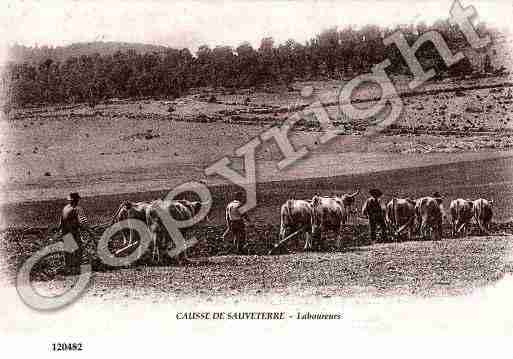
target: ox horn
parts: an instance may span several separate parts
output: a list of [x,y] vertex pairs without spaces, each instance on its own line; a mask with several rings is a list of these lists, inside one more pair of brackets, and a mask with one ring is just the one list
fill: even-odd
[[348,195],[348,197],[353,198],[359,194],[360,193],[360,189],[357,189],[356,192],[353,193]]

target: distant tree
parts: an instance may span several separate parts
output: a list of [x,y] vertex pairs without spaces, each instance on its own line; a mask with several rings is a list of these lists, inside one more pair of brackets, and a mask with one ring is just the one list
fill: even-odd
[[237,55],[235,68],[236,66],[237,76],[236,85],[240,87],[248,87],[255,84],[257,82],[257,78],[256,71],[258,67],[258,54],[253,48],[250,43],[244,42],[237,47],[236,50]]
[[261,45],[260,43],[259,51],[265,53],[271,52],[274,48],[274,39],[271,37],[266,37],[261,40]]
[[[326,28],[302,44],[291,39],[277,45],[272,37],[264,37],[256,50],[247,41],[234,48],[227,46],[200,46],[194,55],[187,49],[175,49],[150,45],[99,42],[61,47],[27,47],[17,44],[10,48],[11,61],[5,68],[2,79],[2,86],[8,100],[7,107],[45,103],[68,103],[87,102],[93,107],[100,101],[107,98],[152,97],[174,98],[183,94],[193,87],[249,87],[267,84],[290,84],[297,79],[339,78],[370,71],[372,66],[388,58],[391,63],[386,72],[397,74],[412,74],[396,46],[384,46],[383,39],[399,30],[411,46],[422,34],[433,30],[439,32],[453,52],[468,46],[462,32],[447,21],[439,20],[428,26],[424,23],[386,27],[369,25],[358,28],[349,26],[339,29],[335,27]],[[433,45],[427,42],[415,53],[424,68],[433,68],[439,73],[446,72],[451,76],[460,76],[472,72],[472,67],[468,59],[464,59],[448,69]],[[494,38],[501,37],[500,32],[480,22],[475,27],[480,36],[490,35]],[[485,61],[485,71],[493,72],[491,61],[488,56]]]

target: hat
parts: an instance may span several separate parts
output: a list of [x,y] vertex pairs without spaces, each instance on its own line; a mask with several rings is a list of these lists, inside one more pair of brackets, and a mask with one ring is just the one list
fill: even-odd
[[69,194],[67,198],[68,201],[76,201],[81,199],[81,198],[78,192],[73,192]]
[[382,196],[383,194],[381,190],[375,188],[370,190],[369,191],[370,195],[377,198]]

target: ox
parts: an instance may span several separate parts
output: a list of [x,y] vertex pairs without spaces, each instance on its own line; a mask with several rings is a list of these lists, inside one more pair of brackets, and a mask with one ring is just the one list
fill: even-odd
[[338,234],[337,247],[340,247],[341,234],[344,226],[348,218],[350,210],[350,205],[345,204],[342,197],[326,197],[314,196],[312,200],[312,238],[316,243],[315,247],[318,247],[320,242],[322,242],[322,235],[328,231],[332,230]]
[[493,200],[487,200],[481,198],[473,201],[473,215],[483,235],[484,234],[489,234],[490,225],[493,214]]
[[305,250],[312,247],[311,238],[313,209],[311,201],[289,199],[281,206],[280,215],[281,222],[280,227],[280,241],[285,241],[287,237],[296,232],[302,232],[304,236],[305,242],[304,248]]
[[442,226],[443,218],[442,197],[424,197],[416,200],[415,211],[417,220],[420,225],[420,233],[424,238],[428,237],[435,240],[438,240],[442,238]]
[[[137,202],[123,201],[118,208],[114,214],[111,221],[112,225],[126,219],[138,219],[146,223],[146,210],[150,203],[146,202]],[[122,232],[124,245],[126,245],[130,246],[134,243],[133,238],[133,231],[129,229],[129,238],[128,242],[124,232]]]
[[385,216],[386,223],[389,228],[389,232],[397,239],[404,230],[408,229],[408,240],[412,239],[415,226],[415,201],[409,198],[394,198],[386,205]]
[[[153,246],[153,261],[156,257],[158,262],[160,262],[160,249],[164,250],[168,248],[170,243],[172,240],[162,221],[160,214],[159,214],[161,210],[165,215],[169,215],[176,221],[183,221],[190,220],[197,215],[200,210],[203,203],[195,201],[194,202],[183,200],[156,200],[149,205],[146,209],[146,221],[150,230]],[[186,255],[184,250],[178,257],[178,261],[181,262],[184,258],[186,261]]]
[[353,222],[356,222],[356,217],[357,211],[352,209],[353,205],[355,204],[356,196],[361,192],[358,188],[354,193],[350,194],[344,194],[340,197],[339,197],[342,202],[347,210],[348,212],[348,219],[352,217],[353,217]]
[[472,219],[474,215],[474,204],[472,201],[459,198],[451,201],[449,209],[451,217],[451,234],[454,239],[463,229],[463,236],[466,236],[469,228],[471,224]]

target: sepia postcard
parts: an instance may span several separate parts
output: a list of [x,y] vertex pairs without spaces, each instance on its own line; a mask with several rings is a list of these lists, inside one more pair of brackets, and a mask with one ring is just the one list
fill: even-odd
[[14,355],[104,357],[212,356],[233,357],[291,356],[422,357],[507,357],[513,329],[513,133],[513,4],[509,1],[451,0],[266,1],[54,0],[48,1],[5,1],[0,7],[0,302],[0,353]]

